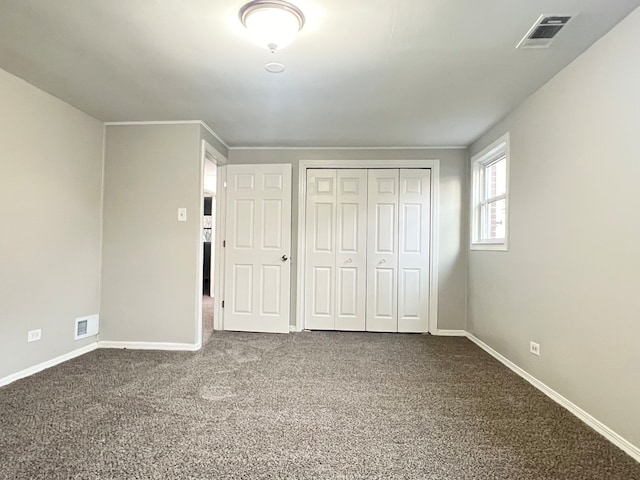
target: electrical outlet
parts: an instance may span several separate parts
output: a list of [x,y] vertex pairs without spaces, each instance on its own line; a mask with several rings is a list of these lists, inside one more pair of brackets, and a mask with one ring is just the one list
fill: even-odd
[[33,330],[28,332],[28,335],[27,342],[32,342],[39,341],[41,338],[42,333],[41,329],[36,329],[38,330]]
[[539,344],[534,342],[530,342],[530,353],[531,353],[537,356],[540,356],[540,346]]

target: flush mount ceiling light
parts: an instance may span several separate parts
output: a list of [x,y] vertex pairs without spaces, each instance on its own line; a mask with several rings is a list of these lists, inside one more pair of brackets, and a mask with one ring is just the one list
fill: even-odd
[[298,32],[305,25],[305,17],[301,10],[291,3],[281,0],[254,0],[244,5],[239,12],[240,21],[246,27],[253,39],[258,45],[266,47],[273,52],[279,48],[283,48],[291,43]]

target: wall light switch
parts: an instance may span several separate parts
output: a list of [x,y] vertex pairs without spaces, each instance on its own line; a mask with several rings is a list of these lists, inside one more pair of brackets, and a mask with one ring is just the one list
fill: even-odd
[[181,222],[186,222],[187,220],[187,209],[185,208],[178,208],[178,221]]

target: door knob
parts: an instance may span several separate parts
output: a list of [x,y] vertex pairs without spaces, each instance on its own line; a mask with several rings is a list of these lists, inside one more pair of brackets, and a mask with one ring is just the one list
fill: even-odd
[[283,262],[286,262],[288,259],[287,255],[284,255],[281,257]]
[[381,259],[379,263],[379,264],[383,264],[386,263],[386,259]]
[[348,264],[352,263],[352,258],[348,258],[346,261],[347,265]]

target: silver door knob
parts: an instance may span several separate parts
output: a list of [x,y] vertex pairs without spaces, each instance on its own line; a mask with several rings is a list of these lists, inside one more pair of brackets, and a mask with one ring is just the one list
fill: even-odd
[[347,265],[348,264],[352,263],[352,258],[348,258],[346,261]]
[[283,262],[286,262],[288,259],[287,255],[284,255],[281,257]]

